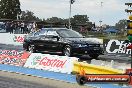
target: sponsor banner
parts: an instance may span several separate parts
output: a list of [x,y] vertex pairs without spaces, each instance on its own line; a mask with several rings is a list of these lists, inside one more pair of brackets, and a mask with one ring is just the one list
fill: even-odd
[[118,55],[116,54],[125,55],[130,55],[131,53],[131,49],[127,49],[125,48],[131,44],[126,43],[122,40],[106,40],[106,38],[103,42],[105,51],[106,51],[106,53],[110,54],[114,54]]
[[[124,84],[122,83],[132,85],[132,79],[131,81],[132,77],[132,72],[131,74],[132,70],[132,69],[127,69],[125,73],[126,74],[82,74],[76,75],[76,80],[78,84],[82,85],[86,83],[112,83],[116,84],[117,82],[117,84],[121,83]],[[80,82],[84,81],[83,82],[83,83]]]
[[29,58],[26,62],[24,66],[25,67],[27,67],[32,68],[45,70],[57,72],[66,73],[70,74],[72,71],[73,65],[73,61],[78,60],[78,58],[74,57],[59,56],[55,55],[44,54],[38,53],[32,53]]
[[96,73],[96,75],[94,74],[90,75],[87,75],[87,82],[111,82],[116,83],[114,82],[121,83],[129,83],[131,78],[130,77],[129,75],[121,74],[117,75],[113,75],[107,74],[109,75],[105,74],[106,75],[102,74],[104,75],[100,74],[97,75]]
[[29,53],[24,51],[20,52],[19,52],[15,50],[0,50],[0,64],[6,64],[18,66],[23,66],[25,63],[30,54]]
[[[24,36],[27,34],[14,34],[4,33],[0,33],[0,43],[3,44],[7,44],[18,45],[22,45],[22,44],[24,40]],[[4,38],[2,37],[5,36]]]
[[[22,45],[22,44],[24,40],[25,35],[28,35],[26,34],[16,34],[4,33],[0,33],[0,43],[5,44],[9,44],[18,45]],[[98,42],[102,44],[103,44],[103,39],[93,38],[87,38],[94,42]],[[3,35],[4,36],[7,36],[5,37],[4,38],[3,40]]]
[[17,35],[19,34],[13,36],[13,40],[14,42],[22,44],[24,41],[24,36],[26,35],[19,35],[21,34]]

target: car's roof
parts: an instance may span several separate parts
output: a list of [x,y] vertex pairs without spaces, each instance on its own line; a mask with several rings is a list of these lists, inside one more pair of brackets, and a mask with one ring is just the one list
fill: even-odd
[[42,28],[42,30],[60,30],[64,29],[69,30],[66,28]]
[[36,33],[44,31],[51,31],[64,30],[69,30],[71,29],[63,28],[40,28],[42,29],[28,34],[30,35],[28,36],[34,35]]

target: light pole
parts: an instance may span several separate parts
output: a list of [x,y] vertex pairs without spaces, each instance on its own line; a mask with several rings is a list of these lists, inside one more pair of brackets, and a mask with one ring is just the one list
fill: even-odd
[[99,24],[100,22],[100,29],[102,25],[101,22],[102,24],[102,18],[101,20],[102,15],[101,17],[102,12],[103,11],[101,11],[103,6],[103,2],[101,2],[100,11],[100,19]]
[[70,5],[69,16],[69,29],[71,29],[71,0],[70,1]]
[[100,22],[100,29],[102,25],[102,23],[101,25],[102,21],[100,19],[99,24]]
[[70,2],[70,4],[69,17],[69,29],[71,29],[71,5],[76,1],[74,0],[70,0],[69,4]]

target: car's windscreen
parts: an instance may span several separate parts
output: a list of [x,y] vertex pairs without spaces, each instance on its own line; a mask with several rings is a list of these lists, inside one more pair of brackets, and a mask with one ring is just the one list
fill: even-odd
[[62,37],[67,38],[82,38],[83,36],[77,32],[70,29],[69,30],[63,29],[59,29],[61,30],[57,30],[58,34]]

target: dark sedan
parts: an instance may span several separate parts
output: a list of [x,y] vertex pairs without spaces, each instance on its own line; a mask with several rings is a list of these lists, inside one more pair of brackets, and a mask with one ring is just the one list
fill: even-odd
[[103,50],[100,43],[94,40],[94,41],[88,38],[86,38],[77,32],[73,30],[64,28],[44,28],[36,32],[30,34],[26,36],[23,44],[23,48],[28,51],[31,52],[41,51],[56,52],[61,52],[62,54],[66,56],[79,55],[84,55],[88,54],[89,56],[93,58],[97,58],[99,55],[103,54]]

